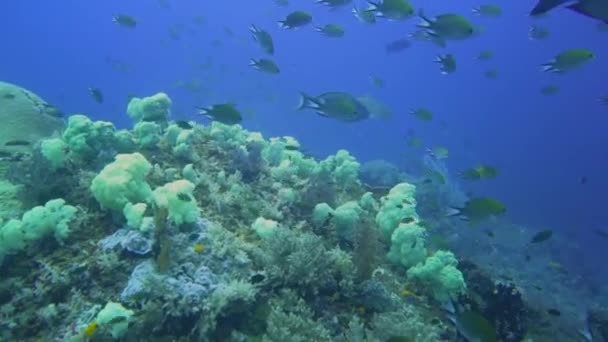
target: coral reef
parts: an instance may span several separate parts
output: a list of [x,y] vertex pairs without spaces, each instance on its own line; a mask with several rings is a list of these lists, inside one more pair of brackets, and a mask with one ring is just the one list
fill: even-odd
[[[247,131],[239,125],[178,123],[170,122],[170,99],[161,93],[152,97],[132,100],[127,111],[135,122],[133,131],[117,130],[108,122],[95,122],[82,115],[71,116],[64,134],[38,144],[31,153],[12,165],[7,175],[12,182],[0,195],[22,199],[1,214],[0,255],[5,257],[0,266],[0,340],[13,341],[29,340],[92,341],[121,340],[221,341],[228,340],[297,341],[446,341],[455,335],[453,325],[437,310],[438,302],[451,300],[474,304],[495,324],[501,336],[521,336],[526,310],[511,286],[489,286],[493,282],[474,276],[470,264],[464,263],[464,279],[455,255],[444,247],[436,250],[418,209],[418,186],[408,183],[390,166],[387,176],[369,175],[372,182],[385,190],[372,192],[360,179],[361,165],[346,149],[319,161],[306,155],[294,137],[265,139],[260,133]],[[470,300],[469,291],[475,291],[486,300],[483,304]]]

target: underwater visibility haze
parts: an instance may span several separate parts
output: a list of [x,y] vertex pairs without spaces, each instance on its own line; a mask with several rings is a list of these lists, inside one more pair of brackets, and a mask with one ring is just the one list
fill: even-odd
[[3,35],[0,62],[0,341],[608,341],[608,213],[606,206],[608,159],[608,0],[468,0],[458,1],[422,0],[175,0],[41,1],[7,1],[0,14]]

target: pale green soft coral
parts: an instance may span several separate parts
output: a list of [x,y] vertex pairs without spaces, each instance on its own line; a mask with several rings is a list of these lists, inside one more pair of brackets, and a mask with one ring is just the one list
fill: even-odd
[[40,149],[41,153],[49,162],[54,169],[63,167],[68,159],[68,146],[62,139],[58,138],[53,138],[47,139],[41,141]]
[[134,122],[166,122],[170,115],[170,109],[172,102],[168,95],[161,92],[149,97],[141,98],[132,98],[127,107],[127,114],[132,118]]
[[439,250],[432,256],[426,259],[426,261],[411,268],[407,271],[408,278],[421,283],[428,288],[435,299],[439,301],[444,301],[455,298],[465,290],[466,286],[463,275],[457,268],[458,262],[453,253],[446,251]]
[[312,218],[313,224],[317,227],[321,227],[328,223],[332,218],[334,213],[334,209],[330,205],[326,203],[318,203],[313,210]]
[[416,204],[415,194],[416,188],[414,185],[407,183],[400,183],[393,187],[389,192],[389,194],[382,198],[380,210],[376,216],[376,223],[383,238],[387,240],[390,239],[393,232],[399,225],[402,220],[411,221],[419,221],[419,218],[416,212]]
[[70,233],[70,223],[78,211],[76,207],[66,204],[63,199],[54,199],[49,201],[43,206],[38,206],[31,209],[25,213],[20,220],[13,219],[0,227],[0,263],[5,256],[16,252],[24,248],[29,241],[37,241],[52,234],[58,242],[62,243],[66,240]]
[[251,226],[258,236],[263,239],[267,239],[275,235],[279,227],[278,222],[273,220],[262,217],[258,217]]
[[201,158],[196,152],[194,141],[195,135],[193,130],[182,130],[177,136],[175,140],[175,145],[173,148],[173,152],[176,157],[192,162],[197,161]]
[[115,157],[115,161],[105,166],[104,168],[93,180],[90,188],[94,196],[101,206],[107,209],[118,211],[122,211],[127,203],[139,203],[148,201],[152,193],[150,186],[146,181],[146,177],[153,167],[140,152],[132,154],[120,154]]
[[194,223],[200,218],[200,211],[193,196],[193,192],[195,188],[194,184],[187,180],[182,179],[167,184],[154,190],[153,195],[152,194],[156,206],[166,209],[168,213],[168,218],[173,224],[180,225],[186,223]]
[[427,237],[426,230],[415,223],[401,223],[391,236],[390,250],[387,256],[389,261],[407,268],[417,265],[419,263],[424,261],[427,255],[427,250],[425,246]]
[[139,203],[133,204],[128,202],[123,209],[123,213],[127,221],[127,225],[132,228],[139,229],[142,225],[147,208],[147,204],[143,203]]
[[116,129],[112,123],[103,121],[98,121],[94,122],[85,115],[74,115],[69,117],[67,127],[62,136],[63,140],[69,147],[70,153],[76,157],[81,158],[92,158],[98,155],[100,152],[114,148],[115,136]]
[[144,149],[150,149],[155,148],[160,141],[161,135],[161,129],[160,125],[154,122],[139,122],[134,126],[133,132],[134,138],[139,148]]
[[114,339],[120,339],[127,331],[129,326],[129,322],[134,312],[124,307],[119,303],[113,302],[108,302],[104,308],[98,313],[94,321],[101,327],[108,330]]
[[332,223],[334,224],[337,231],[340,236],[345,237],[350,237],[352,232],[356,229],[357,225],[361,219],[361,217],[364,213],[362,208],[359,205],[357,201],[349,201],[339,206],[334,210],[333,215]]

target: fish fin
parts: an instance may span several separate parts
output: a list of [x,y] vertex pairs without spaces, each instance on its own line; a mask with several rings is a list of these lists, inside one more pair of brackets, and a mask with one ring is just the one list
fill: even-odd
[[458,216],[462,215],[462,208],[452,207],[448,207],[447,211],[446,212],[446,217],[451,217]]
[[295,109],[298,111],[305,109],[318,109],[319,107],[317,103],[309,96],[303,92],[300,92],[299,95],[300,95],[298,107]]
[[198,106],[198,107],[195,108],[198,110],[198,114],[201,115],[207,116],[206,115],[208,114],[209,110],[209,108],[203,107]]
[[251,24],[249,28],[249,31],[254,34],[256,34],[260,31],[259,30],[254,24]]
[[549,62],[547,63],[541,64],[542,71],[547,72],[559,72],[559,70],[554,68],[553,62]]
[[473,8],[472,11],[472,13],[476,15],[480,15],[481,13],[479,8]]
[[316,111],[316,114],[322,117],[329,117],[327,114],[319,111]]
[[563,3],[565,1],[561,0],[539,0],[536,5],[531,11],[529,15],[532,16],[538,16],[544,14]]
[[425,15],[424,10],[423,8],[420,8],[418,12],[418,16],[424,21],[416,26],[423,28],[428,28],[432,22],[432,20]]
[[285,21],[278,21],[277,24],[278,22],[278,27],[282,29],[287,29],[291,28],[287,25]]
[[258,63],[255,59],[251,58],[249,64],[249,66],[251,66],[257,69],[259,67]]
[[379,3],[374,3],[376,2],[370,1],[369,0],[366,2],[370,5],[368,9],[369,10],[373,10],[373,11],[377,10],[378,6],[379,8]]

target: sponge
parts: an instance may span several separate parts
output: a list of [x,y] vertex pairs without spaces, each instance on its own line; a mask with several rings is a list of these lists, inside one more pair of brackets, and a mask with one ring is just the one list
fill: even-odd
[[462,274],[457,268],[458,261],[452,252],[439,250],[432,256],[426,259],[424,263],[421,263],[411,268],[407,272],[408,278],[423,283],[431,292],[434,298],[439,301],[445,301],[456,297],[466,289],[466,285]]
[[187,180],[182,179],[167,184],[154,190],[153,195],[153,199],[156,205],[162,208],[167,209],[168,213],[168,218],[173,224],[180,225],[184,223],[194,223],[200,218],[200,211],[193,196],[194,184]]
[[122,211],[127,203],[138,203],[147,202],[150,198],[152,192],[150,186],[146,181],[146,177],[153,167],[140,152],[132,154],[120,154],[115,157],[115,161],[107,165],[93,180],[90,188],[94,196],[101,206],[105,208],[117,211]]
[[28,211],[23,215],[21,220],[12,219],[0,227],[0,264],[4,256],[15,253],[26,247],[28,241],[37,241],[53,233],[55,238],[60,244],[67,238],[70,232],[69,223],[77,212],[77,208],[65,204],[64,199],[54,199],[49,201],[43,206],[37,206]]

